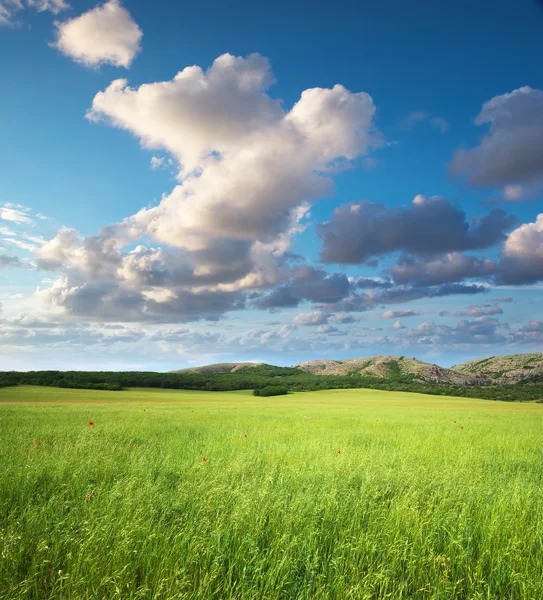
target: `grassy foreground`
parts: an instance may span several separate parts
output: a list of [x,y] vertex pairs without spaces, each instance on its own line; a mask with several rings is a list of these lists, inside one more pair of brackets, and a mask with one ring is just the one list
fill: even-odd
[[543,599],[543,405],[517,404],[359,389],[300,393],[260,399],[247,392],[216,393],[141,389],[119,392],[26,387],[0,389],[0,599],[256,599]]

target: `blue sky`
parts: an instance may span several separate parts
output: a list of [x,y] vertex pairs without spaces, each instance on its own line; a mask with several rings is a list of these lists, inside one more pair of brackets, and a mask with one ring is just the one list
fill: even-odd
[[543,140],[542,3],[534,2],[379,3],[343,2],[210,3],[186,5],[170,2],[65,2],[61,0],[0,0],[0,53],[3,92],[0,97],[0,303],[1,368],[144,368],[160,370],[220,360],[259,360],[289,365],[309,358],[404,354],[448,365],[478,356],[538,350],[543,346],[543,313],[540,304],[543,274]]

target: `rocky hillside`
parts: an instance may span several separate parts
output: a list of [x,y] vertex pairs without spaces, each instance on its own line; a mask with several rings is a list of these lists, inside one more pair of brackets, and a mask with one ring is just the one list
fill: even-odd
[[297,366],[300,370],[318,375],[347,375],[356,374],[386,378],[396,378],[403,375],[410,375],[419,381],[430,383],[447,383],[455,385],[480,385],[484,382],[475,375],[454,370],[427,363],[413,358],[381,355],[377,355],[372,357],[343,360],[314,360],[301,363]]
[[172,371],[174,373],[187,373],[216,374],[234,373],[242,368],[253,367],[264,363],[238,362],[234,362],[232,363],[216,363],[207,365],[176,370]]
[[522,354],[497,356],[469,361],[452,367],[454,370],[462,373],[484,379],[485,383],[504,384],[513,384],[530,380],[536,380],[543,381],[543,353],[531,353],[529,354]]
[[[525,382],[543,382],[543,353],[526,354],[499,356],[474,360],[447,368],[402,356],[377,355],[370,357],[341,360],[326,359],[312,360],[295,365],[300,371],[317,375],[358,375],[397,380],[404,376],[409,376],[418,382],[458,385],[504,385]],[[177,370],[172,373],[198,373],[206,375],[236,373],[242,369],[267,366],[263,363],[233,362],[229,363],[219,363]],[[266,365],[272,369],[287,369]],[[290,369],[289,375],[295,374],[294,369]]]

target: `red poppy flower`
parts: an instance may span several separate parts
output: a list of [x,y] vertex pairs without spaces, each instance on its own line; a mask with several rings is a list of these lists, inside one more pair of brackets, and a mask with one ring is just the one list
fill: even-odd
[[94,424],[94,422],[93,421],[89,421],[89,426],[93,426]]
[[33,445],[37,446],[38,445],[38,441],[36,440],[34,440],[33,443]]
[[92,494],[91,493],[87,493],[85,496],[86,499],[90,499],[92,498]]
[[202,462],[207,462],[207,458],[203,457],[202,460]]

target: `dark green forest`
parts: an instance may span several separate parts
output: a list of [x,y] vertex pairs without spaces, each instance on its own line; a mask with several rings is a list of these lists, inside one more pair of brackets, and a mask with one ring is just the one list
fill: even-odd
[[335,389],[362,388],[423,393],[437,395],[456,396],[509,401],[543,401],[543,382],[534,382],[512,385],[456,386],[444,384],[420,382],[398,370],[388,379],[358,375],[316,375],[293,368],[268,365],[259,365],[240,369],[233,373],[221,374],[204,374],[193,372],[174,373],[144,372],[41,371],[19,372],[0,372],[0,387],[20,385],[34,385],[84,389],[115,390],[137,387],[216,391],[257,390],[256,395],[266,395],[259,392],[270,386],[284,388],[287,392]]

